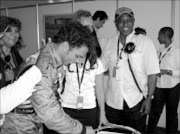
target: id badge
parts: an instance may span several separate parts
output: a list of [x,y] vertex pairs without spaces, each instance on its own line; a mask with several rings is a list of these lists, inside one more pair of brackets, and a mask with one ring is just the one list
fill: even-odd
[[83,96],[78,96],[77,99],[77,109],[83,109]]
[[111,73],[113,73],[112,75],[115,79],[116,77],[116,67],[113,67],[113,72]]

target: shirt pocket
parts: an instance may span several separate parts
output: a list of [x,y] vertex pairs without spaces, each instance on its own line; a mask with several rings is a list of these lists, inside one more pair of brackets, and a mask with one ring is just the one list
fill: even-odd
[[141,50],[138,50],[137,52],[137,50],[131,54],[130,59],[131,66],[138,71],[138,70],[141,71],[143,67],[143,54]]

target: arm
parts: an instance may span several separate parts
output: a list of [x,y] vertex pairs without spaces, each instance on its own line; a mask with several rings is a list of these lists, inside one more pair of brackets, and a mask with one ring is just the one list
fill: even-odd
[[1,106],[0,114],[4,114],[9,112],[17,106],[23,102],[29,97],[31,96],[33,91],[34,91],[33,88],[40,80],[42,75],[39,69],[35,66],[33,66],[16,81],[13,83],[5,87],[4,87],[0,90],[0,94]]
[[180,76],[180,49],[176,49],[175,51],[174,49],[174,53],[172,58],[174,59],[170,61],[174,62],[172,63],[172,67],[173,69],[172,70],[168,70],[166,74],[171,76],[175,78],[179,78]]
[[150,39],[149,41],[145,42],[147,46],[146,47],[144,53],[144,63],[145,71],[147,75],[147,87],[148,89],[147,96],[142,106],[141,111],[142,112],[144,113],[142,114],[149,114],[151,107],[152,94],[153,96],[154,94],[154,93],[156,85],[157,79],[157,75],[160,71],[159,68],[159,64],[157,56],[156,50],[154,46],[154,45]]
[[153,75],[148,75],[148,93],[147,97],[144,102],[141,108],[141,111],[139,111],[143,113],[141,114],[146,114],[146,115],[150,113],[151,107],[151,103],[152,97],[154,94],[155,89],[157,80],[157,75],[155,74]]
[[155,74],[151,74],[153,75],[148,75],[148,97],[146,98],[153,96],[151,95],[155,95],[154,94],[155,89],[157,80],[157,75]]
[[95,87],[96,91],[95,89],[96,93],[97,99],[100,110],[100,123],[99,125],[103,124],[107,124],[108,122],[108,121],[105,115],[105,104],[104,95],[104,91],[103,86],[104,88],[103,83],[103,72],[102,74],[96,75],[95,84],[96,82],[95,86],[96,85]]

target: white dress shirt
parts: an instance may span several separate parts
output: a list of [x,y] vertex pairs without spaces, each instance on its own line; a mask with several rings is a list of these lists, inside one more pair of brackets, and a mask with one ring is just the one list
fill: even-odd
[[17,106],[23,102],[32,95],[32,91],[33,93],[34,91],[33,87],[40,81],[42,75],[40,70],[35,66],[33,66],[16,81],[13,83],[8,85],[8,86],[1,88],[0,93],[0,114],[5,114],[9,112]]
[[159,56],[161,52],[161,56],[159,58],[160,62],[161,61],[160,65],[160,69],[171,70],[172,70],[172,76],[168,75],[161,75],[161,77],[158,77],[157,86],[159,88],[172,88],[178,84],[179,82],[180,84],[180,49],[176,47],[174,43],[173,43],[166,48],[164,48],[160,49],[159,54]]
[[[79,89],[78,81],[77,77],[76,64],[71,64],[70,69],[70,70],[74,72],[68,72],[70,71],[66,70],[66,82],[64,92],[61,96],[62,98],[62,103],[61,103],[63,107],[77,109],[77,105],[76,107],[77,101],[77,97],[80,95],[84,97],[83,109],[88,109],[95,108],[96,106],[95,86],[95,81],[96,75],[98,75],[104,72],[104,70],[105,70],[101,60],[99,59],[97,59],[97,64],[95,64],[95,68],[87,71],[87,70],[85,71],[83,80],[81,86],[81,88]],[[82,67],[80,68],[79,69],[79,74],[81,80],[83,69],[83,67]],[[88,61],[86,64],[86,69],[89,69],[90,64]],[[80,94],[79,93],[80,90]]]
[[[133,53],[128,55],[122,51],[121,59],[119,60],[118,64],[118,68],[116,72],[116,76],[114,79],[113,74],[113,69],[116,65],[117,59],[117,49],[118,43],[119,33],[115,36],[113,38],[109,39],[107,46],[103,54],[103,62],[105,65],[106,69],[109,69],[109,77],[108,86],[106,89],[105,96],[105,100],[108,105],[116,109],[122,110],[123,108],[123,101],[124,99],[130,108],[131,108],[137,104],[142,100],[144,94],[144,96],[146,96],[148,92],[148,88],[147,84],[148,80],[148,75],[154,74],[158,74],[160,72],[159,67],[158,59],[157,55],[156,50],[152,41],[147,37],[143,35],[134,35],[134,31],[126,38],[126,43],[133,42],[136,46],[136,47]],[[143,93],[143,96],[140,92],[135,83],[129,68],[128,62],[127,61],[129,55],[130,62],[137,81]],[[121,52],[120,52],[123,46],[120,42],[119,45],[119,53],[121,53]]]

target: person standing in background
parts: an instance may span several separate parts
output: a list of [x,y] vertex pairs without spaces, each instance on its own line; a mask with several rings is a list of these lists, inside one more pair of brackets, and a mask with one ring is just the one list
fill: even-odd
[[100,30],[98,29],[102,28],[106,21],[107,21],[108,17],[105,11],[97,10],[92,17],[95,30]]
[[99,45],[101,48],[102,51],[106,45],[107,38],[101,37],[99,36],[98,31],[99,30],[103,27],[105,23],[108,19],[108,16],[105,11],[99,10],[97,10],[92,17],[93,21],[94,31],[93,29],[92,35],[94,35],[100,45]]
[[0,70],[1,77],[0,84],[0,88],[4,87],[13,82],[17,72],[20,66],[23,61],[23,59],[20,55],[17,49],[17,45],[19,47],[21,47],[21,44],[17,43],[20,38],[21,23],[18,19],[6,16],[0,16],[0,34],[1,32],[0,41]]
[[160,75],[159,73],[155,91],[154,98],[152,102],[152,108],[149,116],[148,127],[148,133],[154,133],[158,122],[165,104],[166,106],[166,133],[169,134],[176,134],[178,130],[178,115],[177,113],[178,105],[180,98],[180,49],[176,47],[174,42],[172,40],[174,33],[173,29],[170,27],[164,27],[160,29],[158,37],[159,43],[164,46],[159,52],[159,57]]

